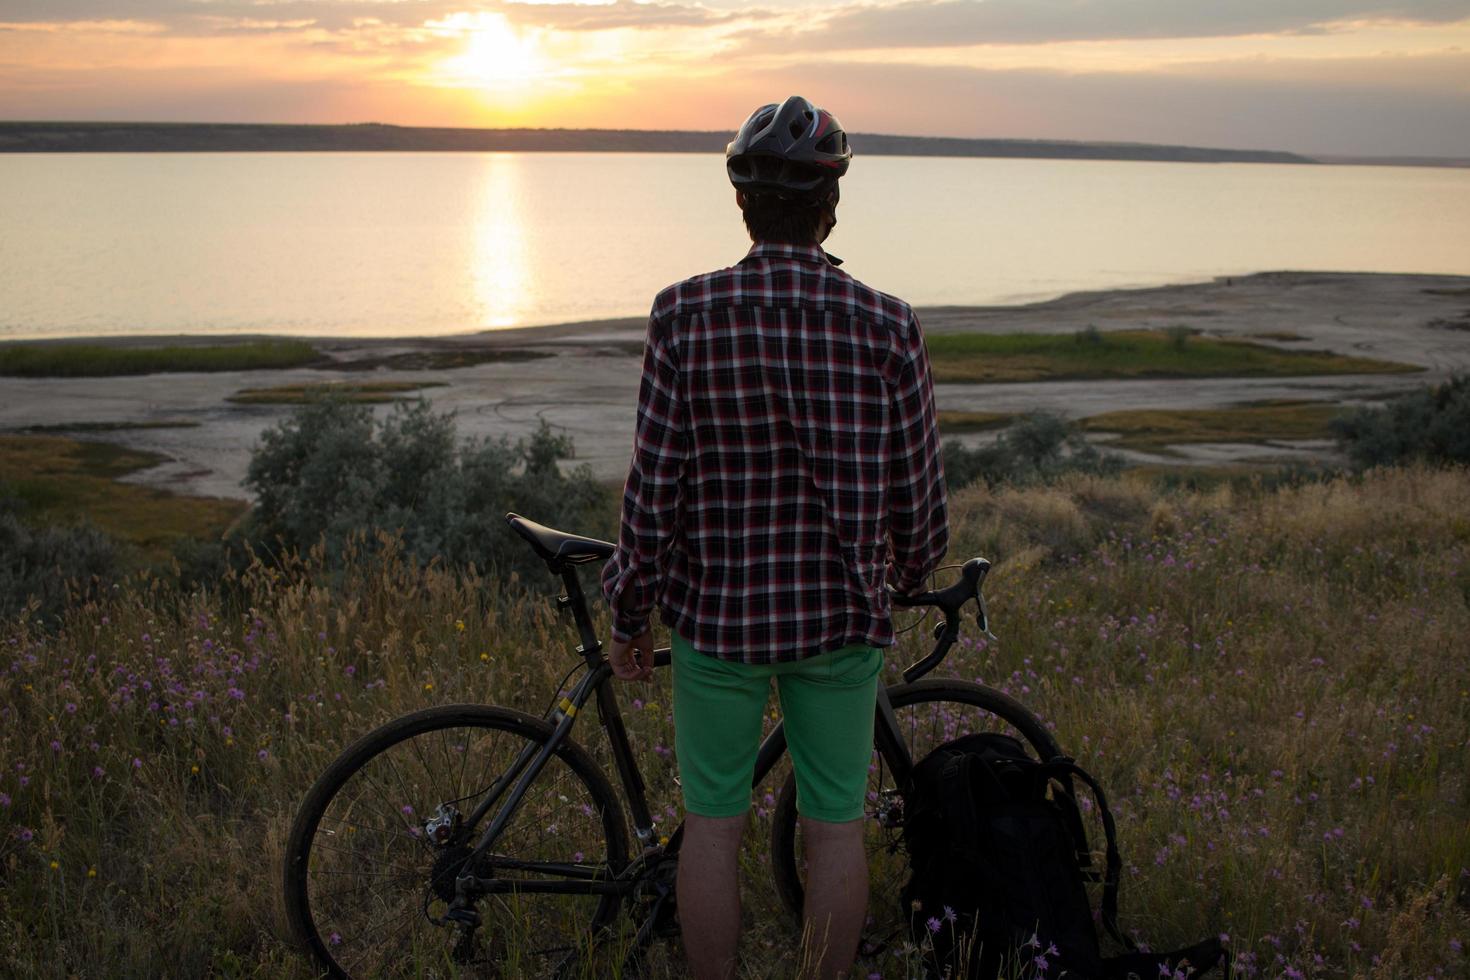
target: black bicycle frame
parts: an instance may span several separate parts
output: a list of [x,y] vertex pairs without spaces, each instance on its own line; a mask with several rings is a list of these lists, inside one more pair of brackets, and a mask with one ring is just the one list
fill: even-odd
[[[654,844],[654,825],[646,796],[646,790],[609,677],[613,670],[601,653],[603,649],[573,564],[559,563],[552,569],[561,575],[566,591],[557,598],[559,607],[571,610],[581,642],[577,649],[588,665],[588,672],[552,709],[546,719],[553,724],[553,736],[541,745],[526,745],[508,770],[489,789],[466,822],[470,828],[478,826],[514,782],[513,787],[463,866],[476,868],[503,831],[535,779],[568,736],[579,714],[595,692],[600,720],[606,731],[618,775],[633,818],[636,838],[645,851]],[[468,872],[457,877],[454,907],[465,908],[473,895],[496,893],[623,894],[636,887],[637,879],[623,876],[624,869],[595,868],[583,865],[495,859],[497,869],[530,871],[558,876],[559,880],[480,878]],[[903,740],[885,687],[879,686],[875,722],[875,745],[890,767],[899,786],[912,772],[913,760]],[[905,671],[905,680],[913,681],[938,665],[958,636],[958,616],[951,612],[936,631],[936,646],[928,656]],[[779,722],[763,741],[756,756],[753,786],[758,786],[772,770],[786,749],[784,724]],[[667,666],[670,660],[669,649],[655,651],[655,666]],[[982,570],[971,576],[977,598]],[[986,626],[982,604],[981,623]]]

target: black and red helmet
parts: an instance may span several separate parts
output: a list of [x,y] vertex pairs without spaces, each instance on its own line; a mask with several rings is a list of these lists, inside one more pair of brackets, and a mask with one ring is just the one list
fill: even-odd
[[823,195],[847,171],[852,154],[845,133],[836,117],[799,96],[791,96],[782,103],[762,106],[747,119],[726,149],[727,173],[735,188],[754,194],[770,194],[790,199]]

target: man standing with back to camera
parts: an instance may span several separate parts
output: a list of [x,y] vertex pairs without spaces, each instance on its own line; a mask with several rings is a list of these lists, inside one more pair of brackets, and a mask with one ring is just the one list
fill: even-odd
[[698,980],[729,980],[735,976],[740,919],[737,862],[770,683],[775,678],[795,772],[807,861],[804,958],[814,978],[845,977],[852,966],[868,902],[863,820],[881,650],[894,640],[886,586],[907,593],[921,590],[947,546],[946,504],[928,360],[918,320],[909,305],[852,279],[820,246],[836,223],[838,184],[852,158],[844,131],[833,115],[796,96],[755,110],[726,149],[727,170],[754,246],[737,265],[670,286],[656,298],[649,321],[631,467],[625,489],[618,549],[603,572],[603,590],[615,614],[609,658],[618,678],[645,681],[653,671],[650,615],[656,603],[672,631],[675,744],[687,815],[678,871],[678,907],[691,973]]

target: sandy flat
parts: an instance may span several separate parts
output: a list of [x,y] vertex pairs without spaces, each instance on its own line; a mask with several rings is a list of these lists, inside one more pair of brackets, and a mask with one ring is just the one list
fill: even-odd
[[[461,436],[522,437],[544,420],[573,436],[578,458],[607,480],[622,477],[630,450],[644,324],[631,318],[436,338],[391,340],[315,339],[317,347],[341,362],[435,349],[530,349],[550,355],[536,360],[491,362],[447,371],[353,371],[302,369],[86,379],[0,379],[0,429],[126,421],[186,421],[194,427],[119,431],[104,435],[111,441],[164,454],[171,462],[135,476],[139,481],[201,496],[247,497],[241,482],[260,432],[291,412],[286,406],[240,406],[224,400],[239,389],[337,380],[420,379],[445,384],[423,392],[438,411],[456,411]],[[1157,288],[1076,293],[1042,303],[1003,307],[944,307],[919,310],[928,332],[1071,332],[1092,325],[1102,330],[1190,325],[1210,335],[1244,337],[1289,349],[1318,349],[1409,363],[1427,369],[1421,374],[1272,378],[1094,381],[939,385],[936,394],[941,410],[1009,412],[1046,409],[1077,417],[1124,409],[1210,408],[1263,399],[1308,399],[1342,403],[1372,401],[1470,369],[1470,277],[1383,274],[1275,272]],[[1175,459],[1210,461],[1319,455],[1326,450],[1319,442],[1300,445],[1194,447]],[[219,343],[219,337],[101,339],[113,344]]]

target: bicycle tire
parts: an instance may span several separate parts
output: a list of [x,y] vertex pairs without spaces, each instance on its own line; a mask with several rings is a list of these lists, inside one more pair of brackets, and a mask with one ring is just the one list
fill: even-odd
[[[1041,760],[1062,754],[1057,742],[1039,719],[1014,698],[994,689],[959,680],[927,679],[888,687],[888,695],[914,762],[942,743],[977,730],[999,730],[1016,736]],[[897,913],[895,897],[906,880],[907,867],[899,847],[894,815],[890,810],[896,790],[889,777],[889,764],[875,751],[870,773],[865,835],[869,857],[870,893],[887,911]],[[772,815],[771,860],[774,883],[784,907],[800,921],[804,897],[798,849],[798,825],[794,774],[787,774]],[[932,711],[927,718],[911,709],[945,703],[974,711]],[[881,931],[886,926],[880,913],[874,927]],[[999,720],[1000,724],[989,723],[987,718]]]
[[[289,835],[284,872],[285,906],[292,933],[331,977],[488,975],[533,976],[561,974],[618,912],[620,896],[507,893],[482,897],[476,906],[482,917],[473,949],[455,948],[462,930],[430,920],[446,911],[454,880],[484,827],[459,832],[447,845],[432,844],[421,827],[440,803],[453,802],[465,816],[526,745],[544,746],[554,731],[547,722],[511,709],[482,705],[445,705],[418,711],[385,724],[354,743],[325,770],[304,799]],[[581,746],[566,738],[530,786],[479,875],[490,876],[496,859],[567,862],[617,873],[627,866],[627,841],[621,805],[605,775]]]

